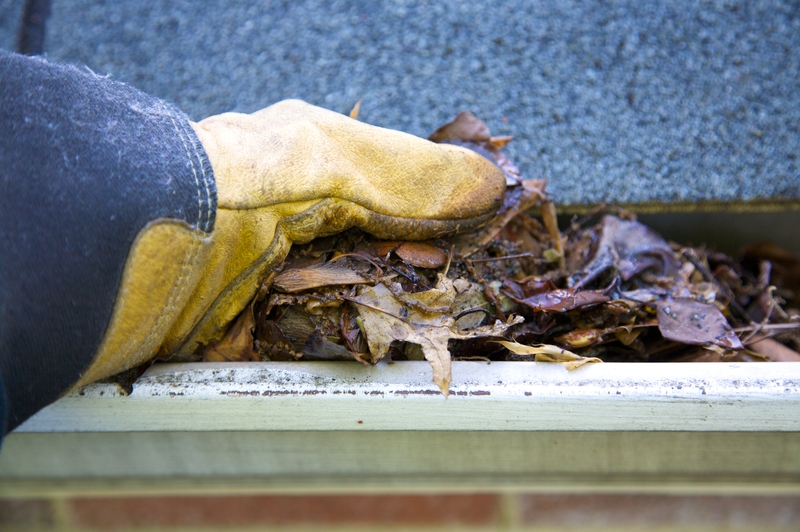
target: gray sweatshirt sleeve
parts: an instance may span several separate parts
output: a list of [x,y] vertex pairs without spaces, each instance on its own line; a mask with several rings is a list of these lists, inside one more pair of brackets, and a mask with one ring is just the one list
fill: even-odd
[[87,367],[99,345],[109,321],[128,252],[138,232],[151,221],[164,218],[176,219],[207,233],[213,231],[216,208],[216,186],[208,159],[185,114],[163,101],[89,71],[0,51],[0,404],[0,416],[5,415],[5,432],[10,431],[68,389]]

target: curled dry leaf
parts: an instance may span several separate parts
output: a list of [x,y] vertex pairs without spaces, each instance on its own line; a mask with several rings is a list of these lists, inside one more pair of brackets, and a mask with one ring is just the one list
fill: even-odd
[[452,141],[458,141],[478,143],[489,142],[491,138],[490,132],[486,124],[479,119],[472,113],[468,111],[461,111],[454,120],[442,126],[433,132],[428,138],[433,142],[440,143],[444,143]]
[[579,329],[554,337],[555,341],[562,345],[566,345],[572,348],[581,348],[590,346],[601,341],[606,333],[603,329],[592,328],[590,329]]
[[363,100],[358,100],[351,111],[350,110],[349,117],[352,119],[357,120],[360,112],[360,108]]
[[615,270],[623,281],[627,281],[651,268],[657,275],[672,275],[678,270],[679,264],[666,240],[646,226],[635,220],[625,220],[615,216],[604,215],[597,230],[600,235],[600,239],[593,257],[576,278],[575,286],[585,286],[610,269]]
[[425,307],[437,306],[449,308],[455,303],[456,291],[452,281],[441,275],[436,287],[429,291],[406,295],[407,301],[401,301],[383,284],[361,288],[357,297],[351,299],[357,305],[363,324],[373,364],[386,356],[393,342],[405,342],[419,345],[426,359],[433,367],[433,380],[446,397],[449,393],[449,385],[451,381],[451,357],[447,343],[453,339],[469,339],[483,337],[501,337],[511,326],[522,322],[521,318],[514,318],[505,323],[497,322],[493,325],[474,328],[467,331],[459,330],[453,317],[443,312],[431,312],[408,306],[408,300],[415,300]]
[[451,122],[440,127],[429,136],[429,140],[438,143],[449,143],[464,146],[479,153],[496,164],[506,175],[508,186],[518,185],[522,178],[518,168],[501,150],[512,140],[513,136],[506,136],[492,137],[486,124],[476,117],[470,111],[463,111]]
[[595,357],[583,357],[572,352],[553,345],[544,344],[526,345],[515,342],[503,341],[497,341],[502,345],[515,354],[523,356],[533,355],[536,362],[554,362],[561,363],[566,369],[571,371],[589,363],[599,363],[603,361]]

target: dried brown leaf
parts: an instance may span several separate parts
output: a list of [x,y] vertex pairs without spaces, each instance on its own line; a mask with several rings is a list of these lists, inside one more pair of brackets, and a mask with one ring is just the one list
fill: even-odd
[[511,294],[506,294],[517,302],[525,305],[536,311],[564,313],[576,309],[595,305],[606,302],[610,300],[606,290],[579,290],[576,288],[566,288],[562,289],[556,289],[536,294],[523,299],[517,298]]
[[404,261],[412,266],[432,269],[444,266],[447,262],[448,257],[445,252],[433,245],[423,242],[405,242],[393,251]]
[[475,115],[468,111],[461,111],[454,120],[442,126],[436,130],[429,136],[429,140],[439,143],[457,140],[479,143],[489,142],[491,137],[488,128],[485,123],[478,119]]
[[773,361],[780,362],[800,362],[800,353],[790,348],[771,338],[767,338],[754,342],[746,347],[764,356]]
[[657,315],[659,329],[664,338],[676,342],[693,345],[716,345],[723,348],[739,350],[744,348],[740,340],[717,307],[689,299],[677,299],[670,301],[660,301],[656,304],[658,311]]
[[545,192],[546,182],[541,180],[524,180],[507,194],[506,203],[500,213],[491,220],[483,229],[471,234],[458,236],[453,239],[456,247],[456,254],[463,257],[467,257],[485,246],[499,235],[509,222],[517,216],[535,205],[546,197]]
[[616,216],[607,215],[602,218],[598,231],[600,237],[596,251],[590,262],[584,268],[577,286],[586,285],[611,268],[615,270],[624,282],[647,270],[652,269],[657,275],[671,275],[678,269],[679,264],[666,240],[646,226],[635,220],[624,220]]
[[492,136],[488,141],[489,147],[494,150],[501,150],[509,143],[515,138],[507,135],[505,136]]
[[529,355],[533,355],[536,362],[554,362],[561,363],[566,369],[570,371],[589,363],[599,363],[603,361],[595,357],[583,357],[554,345],[544,344],[526,345],[515,342],[503,341],[496,342],[501,344],[514,354],[525,356]]
[[203,349],[203,361],[210,362],[243,361],[260,361],[260,356],[253,350],[253,336],[252,331],[255,324],[252,308],[249,304],[233,324],[220,342],[211,343]]
[[337,261],[301,268],[288,269],[276,276],[273,281],[273,285],[276,289],[288,293],[295,293],[305,290],[327,286],[360,284],[369,283],[367,279],[344,263]]
[[[383,358],[387,353],[392,343],[396,341],[406,342],[419,345],[425,357],[433,368],[433,380],[446,397],[449,393],[449,386],[451,379],[451,360],[448,345],[449,340],[500,336],[511,326],[521,322],[522,318],[515,318],[505,323],[498,322],[491,326],[485,326],[467,331],[459,331],[453,317],[446,313],[429,312],[411,307],[396,297],[383,283],[370,287],[361,287],[358,296],[352,300],[358,305],[358,311],[362,319],[373,363]],[[429,307],[449,301],[452,306],[456,293],[452,282],[441,274],[437,286],[431,290],[408,295],[405,297],[415,299],[421,304]]]
[[386,257],[390,253],[399,247],[404,243],[400,241],[374,241],[370,243],[372,248],[378,257]]

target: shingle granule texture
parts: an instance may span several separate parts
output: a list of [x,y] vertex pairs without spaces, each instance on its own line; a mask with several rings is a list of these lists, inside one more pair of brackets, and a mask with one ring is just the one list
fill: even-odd
[[21,0],[0,0],[0,48],[7,50],[14,50],[16,46],[17,34],[22,16],[24,2]]
[[[739,2],[543,1],[320,1],[252,2],[225,0],[159,2],[72,0],[55,0],[45,43],[49,60],[78,63],[176,103],[195,119],[230,110],[250,112],[285,98],[298,98],[345,114],[362,98],[361,121],[424,136],[465,108],[488,122],[493,133],[517,136],[509,151],[527,177],[547,178],[559,204],[721,201],[750,200],[762,198],[800,198],[800,4],[790,1]],[[0,25],[0,46],[14,41],[4,33],[17,30],[4,23]]]

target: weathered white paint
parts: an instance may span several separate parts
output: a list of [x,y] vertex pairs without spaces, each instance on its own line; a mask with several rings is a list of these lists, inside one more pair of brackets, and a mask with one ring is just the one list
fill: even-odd
[[559,365],[515,362],[502,363],[454,362],[450,397],[445,399],[431,381],[431,370],[426,362],[404,362],[367,368],[355,363],[286,363],[165,364],[155,366],[139,379],[128,397],[115,386],[93,385],[56,402],[22,425],[16,432],[126,432],[149,431],[185,432],[252,431],[709,431],[751,432],[800,431],[800,363],[591,364],[570,373]]

